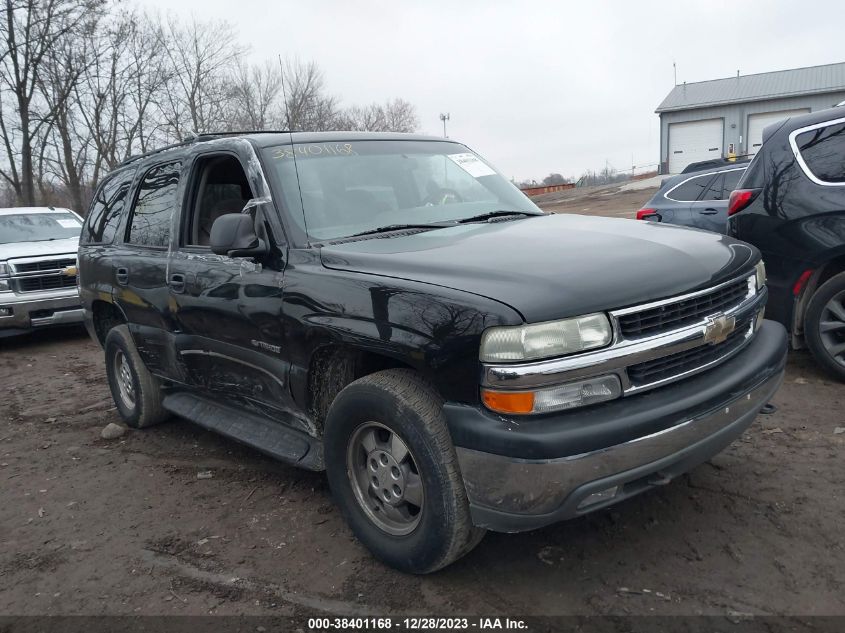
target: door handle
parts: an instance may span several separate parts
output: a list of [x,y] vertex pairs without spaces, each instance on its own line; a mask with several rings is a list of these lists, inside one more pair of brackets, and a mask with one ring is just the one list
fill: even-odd
[[171,289],[174,293],[184,293],[185,289],[185,275],[179,273],[171,274],[169,281],[169,285]]
[[701,211],[700,210],[700,214],[705,215],[714,215],[718,214],[718,210],[714,208],[707,208]]
[[119,285],[127,285],[129,280],[129,273],[127,268],[123,267],[118,267],[115,272],[116,280]]

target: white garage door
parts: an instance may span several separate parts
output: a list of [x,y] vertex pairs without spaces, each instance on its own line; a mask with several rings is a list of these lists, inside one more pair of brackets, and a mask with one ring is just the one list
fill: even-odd
[[708,120],[669,124],[669,173],[674,174],[680,173],[690,163],[701,161],[721,158],[723,146],[723,119],[712,119]]
[[756,154],[762,145],[762,137],[764,128],[770,125],[789,117],[806,113],[810,111],[807,107],[804,109],[800,109],[754,114],[749,115],[748,120],[746,149],[749,155]]

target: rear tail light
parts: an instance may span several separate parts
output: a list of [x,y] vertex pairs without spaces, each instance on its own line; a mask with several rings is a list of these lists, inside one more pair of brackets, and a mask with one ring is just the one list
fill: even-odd
[[811,269],[809,269],[804,271],[796,282],[793,287],[793,294],[796,298],[801,294],[808,281],[812,275],[814,271]]
[[731,216],[745,209],[754,199],[759,190],[738,189],[733,191],[730,195],[728,210],[728,215]]
[[657,212],[656,209],[650,208],[644,208],[637,211],[636,216],[636,220],[647,220],[651,216],[657,216]]

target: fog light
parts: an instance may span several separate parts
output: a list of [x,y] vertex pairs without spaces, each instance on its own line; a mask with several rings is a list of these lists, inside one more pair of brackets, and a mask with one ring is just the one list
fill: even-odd
[[496,391],[482,388],[482,401],[488,409],[501,413],[512,414],[536,414],[577,408],[604,401],[619,398],[622,393],[621,383],[616,375],[607,375],[582,380],[553,387],[529,391]]
[[585,498],[578,504],[577,509],[581,510],[586,507],[606,501],[616,496],[618,492],[618,485],[605,490],[592,494]]
[[585,406],[599,402],[619,398],[622,392],[621,384],[617,376],[613,375],[601,376],[546,389],[538,390],[535,395],[533,413],[539,413]]
[[12,316],[12,307],[0,306],[0,317],[5,317]]

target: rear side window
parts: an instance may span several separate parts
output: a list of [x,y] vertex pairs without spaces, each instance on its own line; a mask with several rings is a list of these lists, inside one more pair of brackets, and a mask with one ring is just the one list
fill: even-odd
[[701,199],[703,201],[715,201],[722,200],[723,198],[724,175],[718,174],[711,182]]
[[176,203],[176,196],[180,175],[181,163],[175,162],[154,166],[144,176],[140,184],[126,241],[137,245],[155,247],[166,247],[169,243],[171,219]]
[[723,199],[728,199],[732,191],[736,189],[740,180],[745,172],[744,168],[743,169],[725,172],[724,189]]
[[729,199],[731,193],[737,186],[745,170],[739,169],[718,173],[708,187],[700,201],[716,201]]
[[710,181],[713,177],[711,173],[701,176],[695,177],[677,186],[666,193],[666,197],[672,200],[679,201],[696,201],[706,190]]
[[97,189],[89,211],[81,237],[82,243],[93,244],[108,244],[112,242],[117,231],[122,213],[126,205],[126,198],[128,194],[132,177],[132,171],[116,176],[107,180]]
[[804,162],[809,170],[818,180],[829,183],[845,183],[845,122],[813,130],[797,135],[797,145]]

